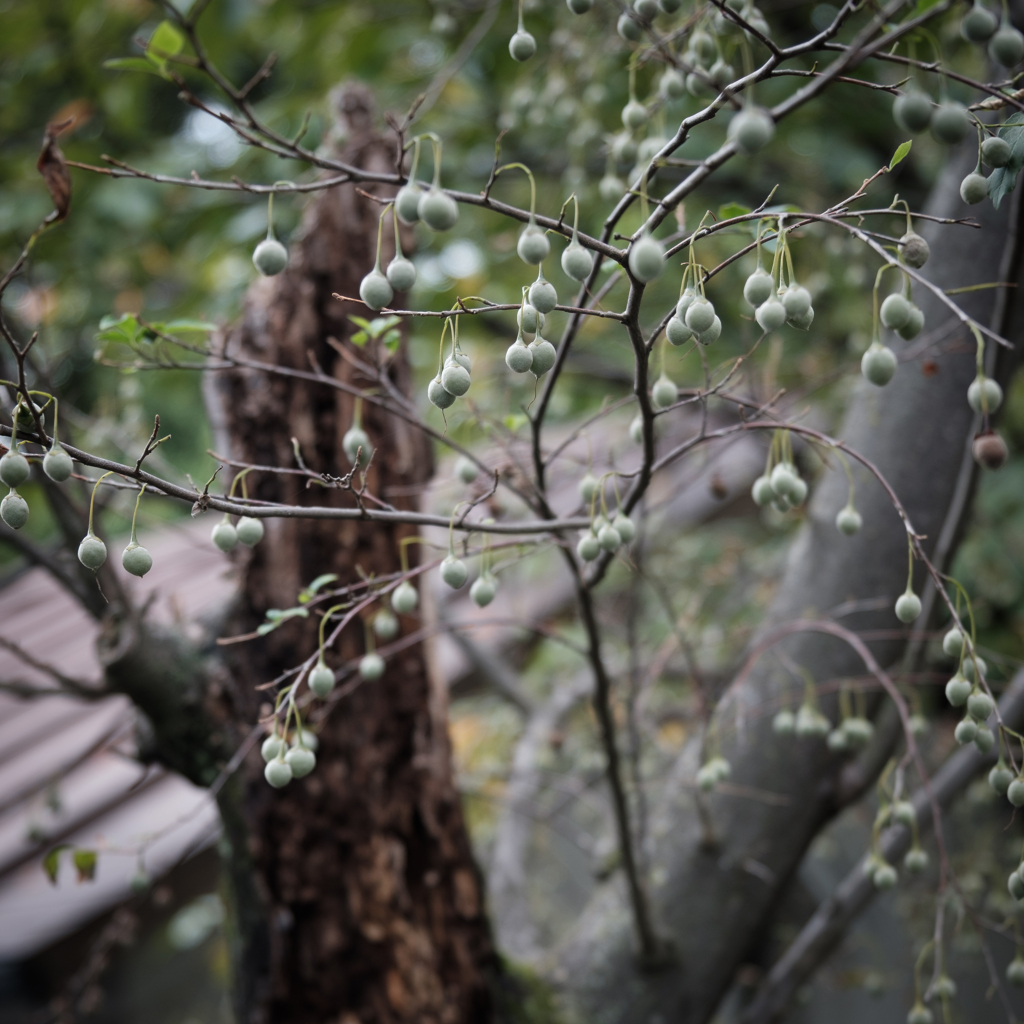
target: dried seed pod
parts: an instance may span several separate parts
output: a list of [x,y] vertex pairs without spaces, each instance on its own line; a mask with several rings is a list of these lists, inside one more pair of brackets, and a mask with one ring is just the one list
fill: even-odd
[[972,452],[976,462],[987,469],[998,470],[1005,464],[1009,454],[1006,443],[997,432],[990,430],[976,436],[972,445]]

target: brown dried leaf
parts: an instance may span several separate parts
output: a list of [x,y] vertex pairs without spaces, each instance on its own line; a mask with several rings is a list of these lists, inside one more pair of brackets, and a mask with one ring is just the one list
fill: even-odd
[[48,125],[43,140],[43,145],[36,167],[42,175],[49,191],[55,207],[54,221],[62,221],[69,214],[71,195],[71,180],[64,155],[56,143],[57,137],[68,122]]

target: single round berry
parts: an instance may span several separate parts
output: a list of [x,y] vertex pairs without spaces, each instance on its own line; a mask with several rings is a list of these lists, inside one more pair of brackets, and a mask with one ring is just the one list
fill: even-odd
[[968,717],[960,721],[956,727],[954,732],[954,736],[958,744],[965,745],[972,742],[976,737],[978,733],[978,725],[974,720]]
[[50,479],[56,482],[64,482],[71,476],[73,469],[73,461],[71,457],[63,447],[55,442],[43,460],[43,470]]
[[701,334],[712,326],[716,313],[713,305],[706,297],[698,296],[690,304],[685,315],[686,326],[690,328],[695,334]]
[[450,553],[441,563],[440,572],[442,579],[451,589],[460,589],[465,583],[468,576],[468,570],[464,562]]
[[285,754],[285,763],[290,769],[294,778],[301,778],[311,773],[315,769],[316,759],[314,752],[300,745],[292,748]]
[[284,245],[275,238],[266,238],[257,245],[252,257],[254,265],[261,275],[268,276],[275,276],[279,274],[286,268],[288,260],[288,254]]
[[605,551],[614,552],[621,546],[622,538],[612,525],[606,523],[599,530],[597,536],[600,547]]
[[903,326],[907,321],[910,315],[910,302],[899,292],[888,295],[882,303],[880,311],[880,319],[884,326],[894,330]]
[[705,75],[697,72],[692,72],[687,75],[686,82],[687,91],[693,96],[697,98],[703,98],[713,96],[713,89]]
[[737,146],[743,153],[750,154],[756,153],[770,142],[775,132],[775,124],[767,111],[754,107],[748,107],[735,115],[729,123],[727,134],[729,139],[735,142]]
[[772,296],[773,288],[773,280],[771,274],[759,266],[748,277],[744,285],[743,294],[746,301],[755,310]]
[[919,334],[923,328],[924,324],[924,313],[915,303],[909,303],[910,308],[910,312],[907,320],[902,327],[897,328],[897,333],[905,340],[911,340]]
[[791,463],[779,463],[773,469],[769,478],[773,493],[776,498],[787,499],[795,495],[798,491],[798,482],[799,478],[795,468]]
[[678,402],[679,394],[677,385],[663,373],[657,380],[652,388],[652,403],[655,409],[664,409]]
[[637,15],[641,18],[648,21],[652,20],[658,13],[658,5],[657,0],[633,0],[633,8]]
[[969,134],[971,127],[971,121],[965,106],[955,101],[946,101],[938,106],[934,111],[931,121],[931,130],[934,136],[938,141],[951,145],[961,142]]
[[900,621],[906,624],[911,623],[917,619],[921,613],[922,607],[920,598],[909,589],[897,599],[895,606],[895,614]]
[[98,537],[90,531],[81,542],[78,549],[78,558],[81,564],[94,571],[98,570],[104,563],[107,557],[107,549],[105,543]]
[[566,0],[568,8],[571,12],[577,15],[582,15],[590,11],[593,5],[593,0]]
[[712,65],[709,71],[709,76],[717,89],[722,90],[732,82],[735,77],[735,69],[723,59],[719,58]]
[[637,21],[635,17],[629,13],[622,13],[618,19],[617,24],[617,30],[619,35],[625,40],[629,42],[638,42],[642,37],[643,32],[641,24]]
[[267,737],[263,742],[261,746],[261,755],[264,761],[268,762],[276,758],[285,748],[285,743],[283,739],[275,733]]
[[641,414],[637,414],[630,423],[629,431],[632,441],[636,444],[641,444],[643,440],[643,428],[644,430],[643,418]]
[[582,501],[588,505],[597,493],[600,487],[600,482],[591,472],[587,471],[578,483],[578,492]]
[[918,269],[925,265],[930,255],[930,247],[927,241],[920,235],[912,231],[908,231],[900,238],[898,246],[900,257],[904,264],[913,268]]
[[896,868],[889,864],[884,862],[875,869],[873,876],[873,881],[876,888],[880,890],[887,890],[892,888],[897,884],[898,878]]
[[663,272],[665,259],[663,245],[649,234],[645,232],[630,248],[628,261],[631,274],[642,283],[649,283],[657,278]]
[[310,673],[308,680],[310,690],[319,698],[325,698],[333,691],[335,684],[334,672],[321,660]]
[[395,206],[399,219],[407,224],[412,224],[419,220],[418,206],[424,192],[421,186],[415,182],[410,182],[400,188],[395,197]]
[[1011,159],[1012,151],[1008,141],[998,136],[992,136],[987,138],[982,142],[980,151],[983,163],[992,168],[998,168],[1006,166]]
[[122,554],[122,565],[125,570],[134,576],[143,577],[149,572],[153,565],[153,559],[150,553],[146,548],[135,543],[130,543],[124,550]]
[[694,334],[679,317],[674,315],[669,320],[666,327],[666,333],[668,340],[672,345],[677,346],[682,345],[693,338]]
[[967,396],[969,405],[977,413],[986,412],[990,414],[995,412],[1002,404],[1003,394],[1001,387],[996,381],[986,377],[977,377],[968,388]]
[[974,739],[974,745],[983,755],[987,755],[993,750],[996,740],[994,733],[988,728],[979,725],[977,733]]
[[553,366],[557,357],[556,349],[552,343],[543,338],[536,338],[527,348],[531,352],[533,361],[530,368],[532,373],[539,378],[549,371]]
[[889,349],[874,341],[863,356],[861,362],[861,371],[866,380],[875,386],[882,387],[889,383],[897,370],[897,360],[895,354]]
[[1006,972],[1007,981],[1013,986],[1019,988],[1024,987],[1024,960],[1019,952],[1007,967]]
[[682,0],[657,0],[658,5],[664,13],[671,14],[679,10],[682,5]]
[[929,96],[919,89],[912,87],[904,93],[898,96],[893,105],[893,116],[898,126],[912,133],[920,133],[929,127],[933,114],[933,105]]
[[451,394],[457,397],[461,397],[467,393],[471,384],[470,374],[460,363],[452,362],[445,366],[441,376],[443,387]]
[[376,614],[373,619],[373,629],[376,636],[383,640],[391,640],[398,634],[400,626],[397,618],[390,609],[383,607]]
[[971,693],[972,689],[971,683],[959,672],[947,682],[945,689],[945,694],[947,699],[952,706],[957,707],[965,705]]
[[960,30],[962,36],[966,41],[978,44],[987,42],[993,35],[999,26],[999,20],[995,13],[976,1],[970,11],[961,19]]
[[532,34],[520,28],[511,38],[508,49],[512,58],[518,62],[524,62],[533,57],[537,49],[536,40]]
[[228,553],[236,547],[238,542],[237,530],[226,517],[215,525],[211,533],[211,538],[216,546],[224,553]]
[[848,750],[848,739],[846,733],[840,728],[831,730],[826,739],[827,748],[834,753],[842,753]]
[[963,673],[967,679],[973,683],[979,674],[983,678],[987,677],[988,667],[984,659],[975,654],[973,658],[969,656],[964,659],[963,666]]
[[923,737],[929,732],[929,722],[923,715],[916,713],[910,716],[909,723],[910,734],[917,737]]
[[522,330],[527,333],[534,334],[543,329],[544,317],[535,307],[528,303],[523,304],[517,313],[517,324],[522,327]]
[[785,294],[782,298],[782,302],[787,314],[787,318],[797,317],[806,313],[811,306],[811,296],[808,290],[801,286],[797,285],[788,288]]
[[555,309],[558,299],[555,286],[541,276],[530,285],[528,293],[529,304],[542,314],[546,314]]
[[708,65],[716,58],[718,50],[714,40],[709,33],[698,28],[690,35],[689,48],[691,52],[701,64]]
[[440,189],[432,186],[428,191],[423,192],[418,205],[418,213],[421,220],[434,231],[439,232],[450,230],[458,220],[459,213],[457,203]]
[[567,276],[579,282],[584,282],[593,270],[593,257],[584,247],[577,242],[573,241],[563,250],[561,257],[561,266]]
[[892,818],[895,823],[911,828],[916,820],[916,813],[911,802],[904,800],[900,800],[893,804],[892,809]]
[[631,131],[634,131],[642,127],[648,121],[648,115],[645,105],[634,99],[628,102],[621,112],[621,119],[624,127]]
[[1018,776],[1009,785],[1006,793],[1008,800],[1013,806],[1018,807],[1024,806],[1024,779]]
[[17,530],[22,528],[26,523],[29,517],[29,506],[25,499],[12,488],[0,503],[0,518],[11,528]]
[[9,451],[0,458],[0,480],[10,488],[16,488],[25,482],[29,477],[31,472],[29,463],[25,456],[16,451]]
[[407,580],[399,584],[392,594],[391,602],[394,609],[400,614],[411,614],[418,607],[418,592],[411,582]]
[[969,697],[967,703],[967,710],[969,715],[979,724],[987,721],[994,709],[994,701],[988,694],[980,690],[975,690]]
[[1009,453],[1006,443],[997,432],[990,430],[976,436],[972,444],[972,454],[976,462],[987,469],[998,470],[1007,460]]
[[720,337],[722,330],[722,326],[720,318],[716,315],[711,325],[708,329],[696,336],[698,341],[703,345],[707,346],[715,341]]
[[923,850],[919,848],[913,848],[907,852],[904,858],[903,864],[906,871],[911,874],[921,874],[927,869],[929,860],[927,853]]
[[775,495],[769,475],[763,475],[756,479],[752,487],[751,495],[754,501],[759,507],[763,507],[774,501]]
[[827,736],[831,729],[831,724],[827,717],[810,704],[802,704],[796,715],[795,724],[795,732],[798,737],[805,738],[821,739]]
[[846,536],[852,536],[860,531],[863,523],[862,517],[853,506],[847,505],[838,512],[835,520],[837,529]]
[[428,385],[427,393],[428,399],[434,406],[443,409],[450,407],[456,400],[456,396],[447,391],[443,385],[441,376],[439,373]]
[[264,772],[266,781],[273,787],[279,789],[284,787],[292,780],[293,774],[291,766],[284,760],[279,757],[267,763]]
[[597,558],[600,553],[601,549],[598,537],[591,531],[589,531],[582,536],[577,545],[577,555],[585,562],[590,562]]
[[388,265],[386,271],[386,278],[391,287],[398,292],[407,292],[412,289],[416,281],[416,269],[412,261],[402,256],[395,256]]
[[1024,57],[1024,36],[1016,29],[1008,24],[1004,24],[991,39],[988,50],[991,58],[1006,68],[1016,67]]
[[857,716],[852,716],[844,720],[843,729],[852,747],[862,747],[868,743],[874,734],[874,727],[871,721],[865,718]]
[[237,537],[239,542],[248,547],[253,547],[263,539],[265,530],[262,520],[253,517],[243,516],[238,521],[236,528]]
[[478,607],[485,607],[493,601],[497,590],[497,581],[489,572],[480,576],[475,580],[470,589],[470,598]]
[[359,674],[364,681],[377,681],[383,674],[385,666],[384,660],[380,655],[375,652],[369,652],[363,656],[360,660],[358,668]]
[[[460,455],[455,463],[454,470],[454,476],[464,484],[471,484],[477,478],[479,471],[477,464],[465,456]],[[409,584],[403,583],[402,587]]]
[[353,425],[345,434],[342,441],[343,450],[350,463],[354,466],[358,464],[357,468],[365,468],[368,464],[373,453],[373,447],[367,434],[361,427]]
[[530,265],[539,265],[550,254],[550,243],[545,232],[536,223],[529,223],[520,234],[517,245],[517,253],[524,262]]
[[601,198],[609,202],[615,201],[621,197],[626,187],[625,183],[616,174],[608,173],[601,178],[598,188]]
[[635,537],[636,529],[631,519],[620,511],[615,517],[611,524],[620,537],[621,541],[626,544],[631,543]]
[[943,638],[942,645],[943,652],[951,657],[958,657],[963,649],[964,639],[963,635],[958,627],[954,626],[947,631]]
[[533,355],[529,348],[524,344],[521,335],[507,350],[505,356],[506,365],[515,373],[525,373],[531,369],[533,361]]
[[788,709],[782,709],[773,717],[772,724],[773,731],[776,735],[787,736],[792,735],[795,730],[795,717],[792,711]]
[[979,173],[972,172],[963,179],[960,186],[960,195],[964,202],[970,205],[976,205],[989,196],[989,180]]
[[[991,788],[1000,796],[1006,795],[1009,786],[1015,777],[1013,771],[1000,759],[998,763],[992,768],[988,775],[988,781]],[[1024,880],[1022,880],[1022,893],[1024,893]]]
[[390,304],[393,298],[393,289],[386,276],[378,270],[376,268],[362,278],[359,288],[359,296],[371,310],[378,311]]
[[785,308],[780,300],[772,295],[755,310],[755,318],[759,326],[767,333],[782,327],[787,318]]
[[669,68],[662,74],[658,87],[660,95],[666,100],[678,99],[685,94],[685,80],[682,74],[674,68]]
[[688,286],[682,293],[679,298],[676,305],[675,316],[685,323],[686,314],[690,306],[697,298],[697,294],[692,286]]
[[794,508],[798,507],[803,504],[807,497],[808,493],[808,487],[805,481],[798,477],[796,477],[786,500],[789,505]]

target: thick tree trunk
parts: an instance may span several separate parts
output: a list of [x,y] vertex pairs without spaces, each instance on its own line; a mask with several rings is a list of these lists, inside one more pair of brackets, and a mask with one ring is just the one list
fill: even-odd
[[[231,871],[237,923],[238,1024],[352,1024],[485,1022],[492,1017],[488,983],[495,961],[476,871],[451,770],[444,694],[431,687],[422,647],[415,646],[392,658],[381,681],[362,685],[331,705],[319,723],[318,765],[313,774],[277,792],[266,785],[256,753],[244,765],[244,778],[220,800],[232,854]],[[372,361],[387,355],[346,342],[354,330],[347,314],[367,315],[364,307],[333,300],[332,292],[356,296],[361,276],[372,266],[379,208],[348,187],[321,194],[308,209],[286,273],[253,285],[240,325],[226,337],[229,352],[308,371],[313,357],[330,375],[361,386],[374,385],[329,344],[334,338],[360,359]],[[233,458],[260,465],[294,467],[293,437],[310,469],[341,477],[350,469],[340,443],[353,418],[353,398],[337,389],[255,372],[230,372],[217,379],[221,421],[229,434]],[[399,542],[408,528],[319,521],[269,520],[264,542],[239,556],[240,598],[228,631],[249,633],[269,608],[294,606],[299,589],[322,573],[338,573],[340,585],[399,570]],[[316,647],[316,619],[292,622],[263,639],[227,648],[231,679],[224,689],[231,717],[240,727],[255,722],[267,697],[255,688],[307,657]],[[362,422],[377,450],[369,474],[369,490],[400,508],[416,508],[415,490],[430,474],[431,456],[426,437],[406,423],[367,405]],[[350,135],[344,159],[361,166],[393,167],[394,148],[373,135],[371,102],[365,90],[348,87],[337,97]],[[248,479],[250,496],[289,503],[352,505],[352,496],[338,489],[309,488],[300,476],[254,473]],[[357,621],[345,631],[327,660],[334,666],[363,653],[363,626]],[[403,345],[387,369],[397,388],[409,394],[410,375]]]
[[[673,944],[674,963],[659,973],[643,973],[637,962],[624,886],[619,878],[599,892],[560,951],[558,977],[581,1018],[592,1024],[678,1020],[693,1024],[708,1020],[771,912],[776,897],[823,823],[835,812],[843,759],[829,754],[823,742],[774,738],[769,719],[778,706],[800,702],[799,684],[784,678],[766,657],[731,695],[727,713],[722,715],[723,751],[733,765],[733,781],[784,795],[786,803],[768,803],[712,794],[709,803],[717,844],[706,846],[690,789],[668,783],[668,798],[653,822],[652,876],[661,878],[652,892],[660,932]],[[970,479],[970,441],[977,424],[965,398],[974,373],[974,343],[965,330],[952,324],[946,308],[917,289],[916,296],[939,343],[903,365],[885,390],[861,382],[839,435],[874,462],[894,487],[931,552],[944,532],[948,540],[962,509],[963,484]],[[785,621],[822,615],[848,601],[881,599],[881,606],[846,616],[842,624],[858,632],[879,630],[894,636],[870,645],[881,665],[895,664],[906,645],[891,607],[906,584],[907,542],[904,528],[879,484],[857,469],[857,503],[865,528],[854,538],[843,538],[834,527],[834,516],[846,501],[846,478],[838,463],[817,483],[806,521],[794,542],[783,579],[759,637]],[[997,212],[988,204],[968,210],[958,196],[958,183],[976,159],[964,153],[943,173],[929,211],[944,216],[977,216],[983,228],[917,226],[933,245],[927,275],[944,288],[1018,278],[1018,203],[1008,201]],[[864,667],[852,650],[835,638],[803,633],[782,642],[787,654],[819,682],[864,675]],[[1013,336],[1019,331],[1020,305],[1005,311],[998,289],[957,296],[971,316]],[[695,750],[687,750],[675,771],[680,783],[693,779]],[[746,722],[743,735],[734,728],[740,707]],[[835,718],[835,698],[823,701],[823,709]],[[919,566],[915,578],[919,592],[925,578]],[[934,361],[925,373],[922,358]]]

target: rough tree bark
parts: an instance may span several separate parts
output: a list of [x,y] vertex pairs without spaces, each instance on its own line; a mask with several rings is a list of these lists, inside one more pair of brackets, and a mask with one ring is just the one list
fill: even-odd
[[[668,798],[653,820],[652,872],[664,880],[651,891],[660,932],[672,945],[674,962],[658,973],[643,973],[637,962],[624,886],[618,878],[598,892],[559,952],[556,973],[569,1004],[591,1024],[684,1020],[691,1024],[708,1020],[771,914],[775,900],[821,826],[838,810],[837,794],[844,762],[814,741],[781,741],[771,734],[770,716],[782,703],[799,704],[800,684],[786,678],[770,657],[762,659],[731,697],[730,711],[722,718],[723,752],[732,764],[734,781],[783,794],[790,802],[778,805],[715,795],[708,800],[717,843],[705,845],[690,789],[668,783]],[[961,515],[956,499],[977,421],[966,402],[966,390],[974,375],[974,345],[966,331],[952,324],[946,308],[917,288],[916,297],[939,344],[902,363],[894,380],[883,390],[860,382],[839,435],[874,462],[894,487],[931,553],[941,533],[950,534],[949,514]],[[882,605],[845,616],[842,624],[856,631],[889,631],[893,638],[873,641],[871,649],[882,666],[895,664],[906,645],[891,606],[906,585],[907,535],[883,490],[863,470],[856,470],[858,504],[865,528],[854,538],[841,537],[833,517],[846,500],[846,478],[838,463],[817,483],[804,525],[792,545],[783,579],[755,642],[786,620],[822,616],[848,600],[883,598]],[[998,280],[1019,280],[1018,203],[969,208],[959,199],[958,184],[976,157],[963,151],[942,174],[927,211],[941,216],[976,216],[983,228],[917,226],[933,245],[926,274],[944,289]],[[787,655],[821,683],[865,674],[857,656],[836,638],[803,633],[782,642]],[[1014,337],[1024,311],[1019,300],[1006,306],[998,289],[957,296],[970,316]],[[691,748],[681,758],[674,776],[681,782],[693,779],[695,750]],[[743,735],[734,727],[739,706],[746,719]],[[914,579],[919,590],[925,578],[919,566]],[[835,718],[834,697],[822,705]],[[924,373],[923,358],[933,361]]]
[[[360,686],[321,717],[317,771],[277,793],[264,783],[259,756],[250,756],[238,784],[225,789],[220,806],[232,851],[231,872],[237,916],[237,1019],[240,1024],[287,1021],[291,1024],[386,1024],[407,1021],[459,1024],[491,1019],[488,981],[495,962],[478,879],[451,770],[444,694],[431,687],[423,651],[418,645],[391,659],[380,682]],[[225,338],[229,351],[308,371],[312,355],[328,373],[360,386],[373,385],[328,342],[333,339],[364,360],[385,355],[351,345],[349,313],[366,315],[364,306],[337,302],[331,292],[355,296],[361,277],[372,264],[379,208],[347,187],[323,193],[309,206],[286,273],[252,286],[241,321]],[[341,476],[350,469],[340,443],[353,418],[353,398],[329,387],[244,370],[217,377],[218,418],[228,430],[233,458],[260,465],[294,466],[293,436],[309,468]],[[293,606],[299,589],[321,573],[336,572],[344,584],[399,569],[399,542],[409,528],[322,521],[267,520],[267,537],[252,553],[239,556],[239,599],[227,626],[229,633],[248,633],[262,621],[268,608]],[[255,722],[266,697],[255,688],[308,656],[316,647],[316,621],[294,622],[260,640],[226,648],[229,677],[221,689],[225,717],[239,729]],[[425,436],[409,425],[367,405],[362,422],[376,448],[368,488],[401,509],[416,507],[415,488],[431,474],[431,453]],[[369,92],[349,86],[335,97],[349,137],[344,158],[360,166],[393,167],[395,148],[375,135]],[[279,502],[352,504],[352,497],[341,490],[307,489],[301,477],[256,472],[248,478],[250,496]],[[363,653],[363,628],[357,623],[345,631],[328,660],[335,666]],[[410,375],[403,345],[387,369],[399,390],[410,392]]]

